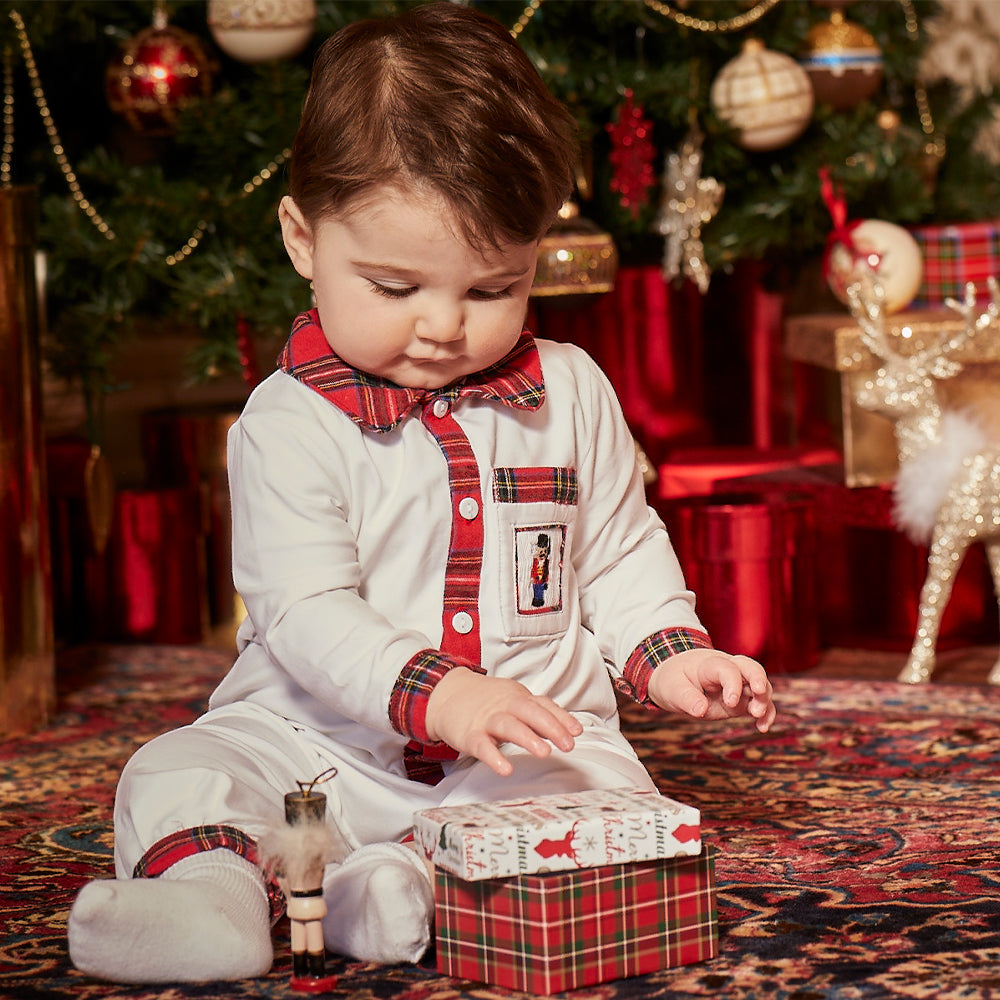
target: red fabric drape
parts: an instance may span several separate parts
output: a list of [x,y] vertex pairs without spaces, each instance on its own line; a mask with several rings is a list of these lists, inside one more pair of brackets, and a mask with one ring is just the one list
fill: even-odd
[[572,301],[535,299],[532,322],[538,336],[574,343],[588,352],[606,373],[617,393],[631,429],[654,462],[660,462],[674,446],[707,442],[710,433],[703,415],[701,299],[697,289],[688,282],[678,288],[666,284],[658,267],[623,267],[619,272],[613,292],[601,295],[575,297]]

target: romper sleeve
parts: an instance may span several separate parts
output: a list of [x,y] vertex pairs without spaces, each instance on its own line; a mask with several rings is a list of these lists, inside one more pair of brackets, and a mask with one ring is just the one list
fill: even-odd
[[576,358],[581,449],[579,470],[580,498],[577,541],[573,559],[581,594],[581,607],[584,624],[596,637],[617,689],[639,702],[648,703],[647,691],[650,674],[660,662],[683,650],[712,644],[695,611],[695,595],[689,590],[662,519],[648,505],[634,443],[615,392],[606,377],[588,357]]

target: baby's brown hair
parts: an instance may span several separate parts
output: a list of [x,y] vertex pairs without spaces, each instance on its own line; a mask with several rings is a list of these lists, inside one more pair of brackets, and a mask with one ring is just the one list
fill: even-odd
[[524,244],[541,238],[571,190],[578,153],[576,123],[567,109],[551,95],[523,50],[497,20],[470,8],[443,1],[413,8],[393,18],[362,21],[346,26],[320,46],[292,151],[289,192],[310,224],[346,212],[371,189],[386,183],[430,189],[443,198],[457,217],[464,238],[475,247]]

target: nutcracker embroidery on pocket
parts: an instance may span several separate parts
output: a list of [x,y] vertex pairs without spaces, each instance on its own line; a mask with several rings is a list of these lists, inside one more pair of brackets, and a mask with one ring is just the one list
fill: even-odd
[[515,527],[515,566],[517,585],[517,610],[520,615],[540,614],[561,611],[563,606],[562,571],[565,542],[565,525],[549,524],[550,525]]

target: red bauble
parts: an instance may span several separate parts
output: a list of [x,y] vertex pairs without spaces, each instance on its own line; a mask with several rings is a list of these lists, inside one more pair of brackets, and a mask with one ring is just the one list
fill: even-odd
[[209,94],[211,90],[211,61],[201,43],[196,36],[158,20],[126,42],[120,54],[108,67],[106,74],[106,92],[109,105],[113,111],[123,115],[134,130],[143,135],[169,135],[175,129],[178,113],[185,105]]
[[635,219],[648,201],[649,190],[655,183],[653,164],[655,157],[655,149],[651,141],[652,123],[644,117],[643,108],[634,104],[633,93],[630,89],[624,92],[625,99],[620,108],[617,122],[606,125],[613,147],[608,156],[614,171],[609,187],[619,195],[619,204]]

